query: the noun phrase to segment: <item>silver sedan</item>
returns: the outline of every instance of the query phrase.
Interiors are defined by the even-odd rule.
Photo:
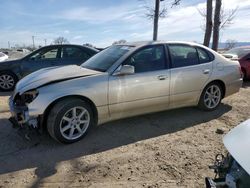
[[[12,123],[22,126],[30,126],[34,128],[41,128],[45,126],[48,130],[49,134],[56,140],[63,143],[71,143],[79,140],[85,136],[90,128],[95,125],[104,123],[112,120],[170,109],[191,106],[198,106],[200,109],[208,111],[215,110],[219,105],[222,99],[239,91],[242,84],[242,73],[238,62],[229,60],[208,48],[198,44],[183,42],[140,42],[112,46],[99,53],[80,66],[73,65],[69,66],[47,68],[33,73],[22,79],[16,86],[14,93],[10,98],[9,103],[13,117],[10,119]]]

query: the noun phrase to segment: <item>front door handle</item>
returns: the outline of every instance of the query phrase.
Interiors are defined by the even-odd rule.
[[[168,78],[168,76],[166,75],[160,75],[156,78],[158,78],[158,80],[164,80]]]
[[[204,71],[203,69],[203,74],[209,74],[210,73],[210,69],[205,69]]]

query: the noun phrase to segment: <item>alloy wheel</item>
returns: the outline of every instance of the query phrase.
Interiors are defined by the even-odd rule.
[[[8,90],[13,88],[15,84],[15,80],[14,79],[11,75],[5,74],[1,75],[0,76],[0,88],[5,89],[3,90]]]
[[[216,107],[220,102],[221,98],[221,91],[219,87],[220,86],[215,85],[211,85],[211,86],[207,88],[204,96],[204,104],[205,104],[207,108],[212,109]]]
[[[85,133],[89,126],[90,122],[90,115],[87,109],[83,108],[85,107],[76,107],[72,108],[66,112],[61,120],[60,125],[60,131],[63,137],[69,140],[74,140],[80,137]]]

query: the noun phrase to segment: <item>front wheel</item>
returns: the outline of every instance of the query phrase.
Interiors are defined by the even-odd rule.
[[[202,93],[200,97],[199,104],[198,103],[199,108],[203,110],[210,111],[215,110],[219,105],[222,99],[222,89],[220,85],[216,83],[212,83],[205,87],[205,88]]]
[[[81,139],[86,135],[88,131],[92,126],[94,122],[92,109],[91,108],[88,103],[85,102],[79,99],[67,99],[59,102],[53,107],[48,116],[47,123],[47,128],[50,135],[56,140],[62,143],[72,143],[77,141]]]
[[[16,84],[18,79],[17,79],[16,75],[12,74],[14,73],[8,72],[1,72],[0,75],[0,90],[3,91],[10,91],[14,90]]]

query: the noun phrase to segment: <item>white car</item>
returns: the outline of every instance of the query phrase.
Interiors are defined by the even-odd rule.
[[[5,54],[1,52],[0,53],[0,62],[2,62],[8,59],[9,57]]]

